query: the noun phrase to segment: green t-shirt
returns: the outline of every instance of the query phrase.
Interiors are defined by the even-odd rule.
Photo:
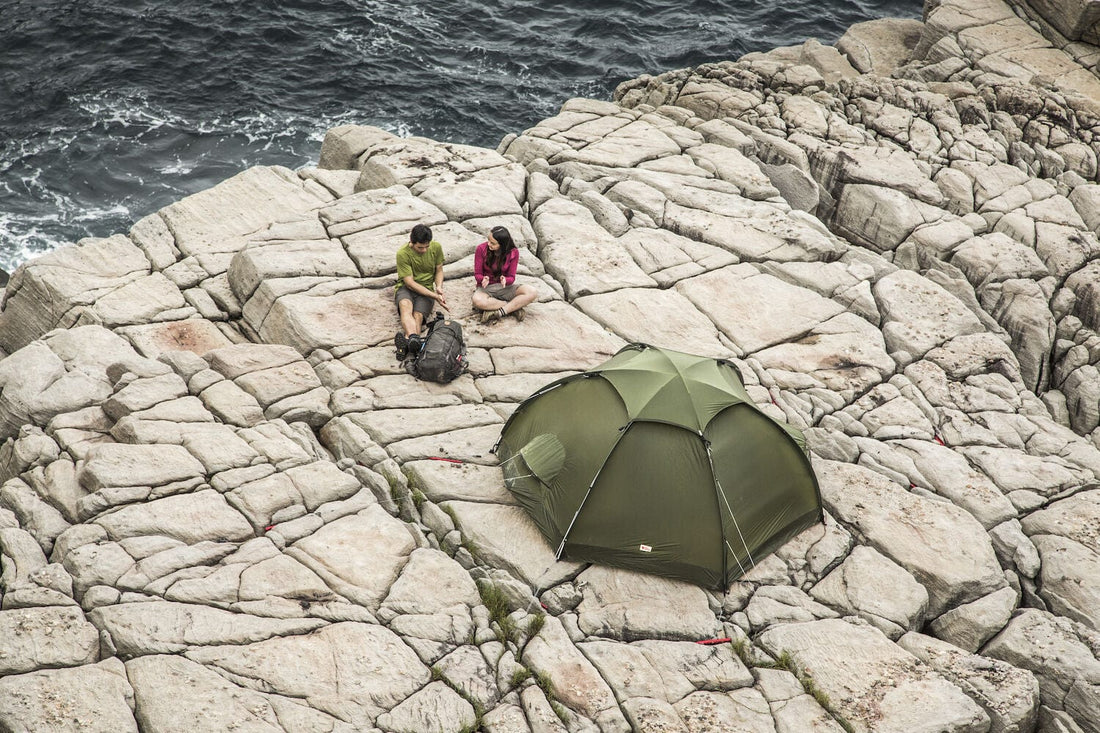
[[[442,247],[439,242],[432,240],[426,253],[420,254],[407,244],[401,246],[396,254],[397,280],[395,291],[404,285],[404,278],[411,275],[417,283],[434,292],[434,281],[436,268],[444,265],[444,255]]]

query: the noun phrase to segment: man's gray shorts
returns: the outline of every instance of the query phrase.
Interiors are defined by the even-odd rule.
[[[498,300],[507,302],[515,298],[519,287],[516,283],[506,286],[498,284],[491,284],[485,288],[477,288],[481,291]]]
[[[411,301],[413,305],[413,311],[421,313],[426,319],[432,312],[435,301],[434,299],[417,293],[413,293],[408,287],[403,285],[396,290],[394,297],[395,304],[397,304],[400,312],[399,302],[403,300]]]

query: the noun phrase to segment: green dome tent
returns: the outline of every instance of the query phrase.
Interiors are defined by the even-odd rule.
[[[561,558],[597,562],[685,580],[709,587],[725,587],[796,534],[822,519],[820,495],[800,430],[760,413],[746,392],[736,367],[728,361],[691,355],[643,344],[630,344],[597,368],[552,382],[520,404],[504,426],[495,449],[508,487]]]

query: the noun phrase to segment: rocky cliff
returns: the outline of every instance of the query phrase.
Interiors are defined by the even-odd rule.
[[[855,26],[834,46],[806,44],[623,83],[612,102],[578,99],[493,151],[347,126],[329,132],[316,169],[254,168],[139,221],[128,234],[82,241],[21,266],[11,277],[0,315],[0,728],[17,730],[528,731],[1100,731],[1100,77],[1100,2],[928,2],[923,21],[876,21]],[[605,567],[559,562],[506,490],[490,449],[514,406],[550,380],[596,365],[630,340],[733,359],[761,408],[806,430],[826,509],[824,523],[805,531],[723,593]],[[471,373],[446,386],[413,381],[392,356],[394,252],[416,222],[429,223],[446,250],[448,298],[470,341]],[[526,320],[479,324],[469,304],[474,247],[494,224],[507,225],[521,246],[520,279],[540,292]]]

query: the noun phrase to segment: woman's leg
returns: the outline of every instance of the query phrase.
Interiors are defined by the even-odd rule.
[[[480,310],[487,311],[497,310],[507,305],[507,301],[503,301],[493,297],[483,290],[479,289],[474,292],[472,300],[474,307]]]
[[[517,290],[515,296],[503,306],[504,314],[510,314],[524,307],[534,301],[537,297],[537,292],[532,286],[526,285],[520,285]]]

